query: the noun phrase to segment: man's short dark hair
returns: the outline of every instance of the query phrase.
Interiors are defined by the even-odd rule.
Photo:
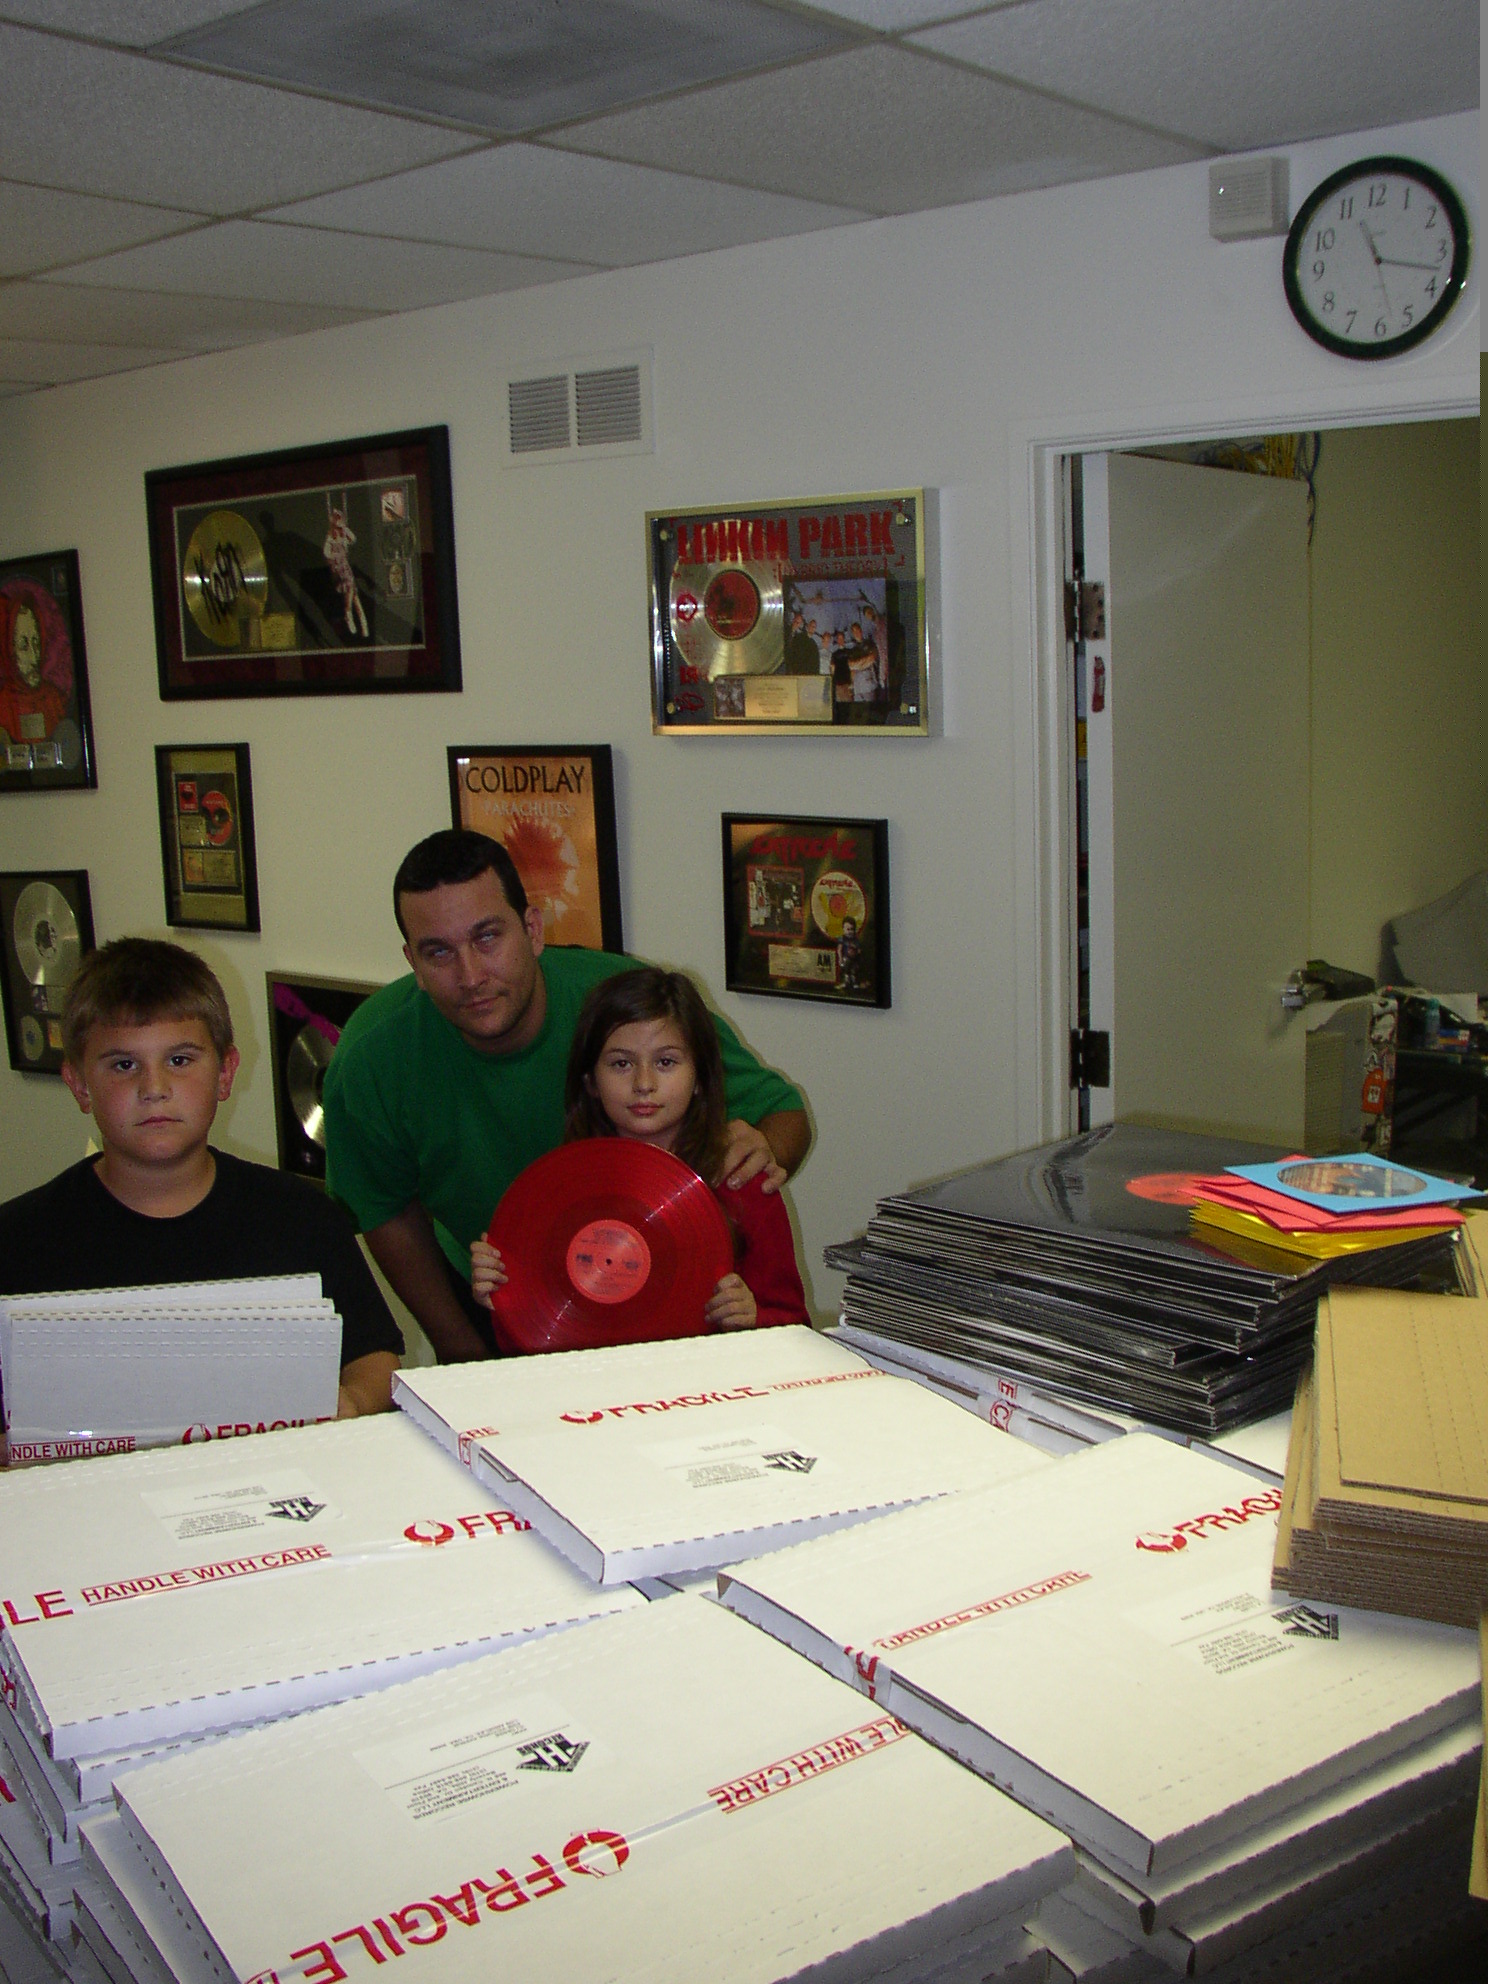
[[[416,844],[402,860],[393,881],[394,915],[406,940],[408,934],[401,910],[401,898],[407,894],[424,894],[442,886],[471,882],[487,871],[495,874],[513,911],[523,917],[528,907],[527,895],[519,874],[504,845],[487,835],[467,829],[446,829],[435,832]]]
[[[232,1020],[223,987],[199,955],[168,941],[121,937],[86,956],[68,988],[61,1021],[65,1056],[75,1067],[82,1064],[89,1032],[94,1025],[146,1025],[161,1019],[198,1021],[204,1026],[220,1059],[233,1045]]]

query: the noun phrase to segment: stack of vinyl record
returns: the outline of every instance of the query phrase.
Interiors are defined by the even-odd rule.
[[[1044,1391],[1200,1437],[1270,1414],[1287,1405],[1309,1352],[1317,1297],[1328,1286],[1347,1282],[1459,1290],[1453,1233],[1433,1231],[1391,1246],[1319,1260],[1215,1229],[1193,1232],[1189,1216],[1196,1179],[1238,1163],[1264,1162],[1282,1153],[1220,1139],[1118,1124],[997,1161],[927,1187],[882,1199],[863,1239],[826,1250],[827,1264],[847,1271],[841,1319],[855,1331],[940,1352]]]

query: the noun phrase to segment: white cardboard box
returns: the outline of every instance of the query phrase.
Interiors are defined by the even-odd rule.
[[[496,1431],[467,1434],[475,1473],[588,1575],[604,1583],[704,1569],[925,1498],[1000,1481],[1050,1464],[1045,1457],[909,1381],[888,1376],[803,1327],[626,1347],[624,1358],[607,1351],[525,1359],[491,1367],[479,1420]],[[461,1406],[475,1405],[472,1387]]]
[[[322,1297],[318,1275],[15,1297],[0,1305],[0,1360],[12,1461],[52,1460],[173,1443],[192,1427],[211,1425],[300,1425],[335,1416],[342,1323],[333,1305]]]
[[[1227,1465],[1143,1434],[1061,1459],[1025,1482],[888,1517],[868,1531],[826,1538],[739,1568],[719,1580],[725,1603],[839,1674],[1054,1822],[1117,1871],[1161,1871],[1251,1830],[1363,1769],[1477,1713],[1478,1665],[1474,1635],[1373,1615],[1276,1603],[1269,1583],[1279,1489],[1247,1482]]]
[[[506,1976],[768,1984],[783,1978],[867,1978],[1004,1920],[1013,1926],[1073,1868],[1068,1842],[857,1697],[705,1600],[681,1597],[130,1775],[120,1786],[120,1817],[137,1852],[166,1884],[212,1956],[185,1984],[276,1973],[315,1984],[361,1983],[389,1954],[409,1984]]]

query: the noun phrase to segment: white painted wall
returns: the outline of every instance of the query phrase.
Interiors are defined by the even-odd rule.
[[[1389,366],[1352,366],[1309,345],[1284,308],[1277,241],[1219,246],[1207,236],[1207,171],[1200,165],[1042,192],[571,282],[79,386],[0,404],[0,552],[80,548],[100,778],[97,793],[0,799],[0,866],[88,868],[100,938],[162,926],[152,752],[156,742],[249,740],[253,759],[264,934],[199,938],[230,990],[246,1063],[221,1129],[226,1146],[268,1160],[274,1149],[262,973],[271,967],[379,979],[401,968],[387,887],[405,846],[447,818],[446,743],[610,741],[616,748],[626,934],[636,952],[696,967],[722,993],[718,812],[729,809],[886,815],[890,821],[895,930],[893,1010],[861,1012],[737,996],[720,1001],[759,1051],[804,1084],[819,1140],[793,1194],[817,1301],[833,1297],[820,1247],[861,1227],[878,1195],[1049,1134],[1052,1081],[1045,965],[1060,936],[1039,896],[1055,799],[1039,786],[1032,536],[1037,444],[1190,435],[1459,409],[1478,399],[1478,277],[1442,336]],[[159,704],[141,476],[153,467],[436,421],[450,426],[466,682],[462,697]],[[765,500],[924,483],[942,490],[943,617],[932,739],[655,740],[648,725],[643,514],[649,508]],[[497,377],[508,368],[647,343],[655,349],[656,456],[503,470]],[[0,1191],[21,1190],[79,1154],[83,1125],[59,1082],[0,1071]],[[1294,200],[1348,157],[1388,147],[1447,170],[1478,220],[1478,120],[1469,116],[1291,149]]]

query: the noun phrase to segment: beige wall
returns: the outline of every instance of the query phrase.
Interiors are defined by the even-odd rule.
[[[263,973],[268,968],[383,980],[402,968],[387,897],[395,862],[413,839],[447,820],[447,743],[610,741],[615,749],[626,936],[636,952],[697,967],[752,1045],[803,1083],[819,1141],[792,1194],[816,1297],[831,1299],[821,1246],[861,1228],[879,1194],[1050,1135],[1061,1022],[1047,1018],[1046,965],[1063,944],[1050,822],[1064,802],[1038,774],[1040,708],[1031,548],[1037,442],[1098,445],[1437,412],[1477,400],[1477,272],[1447,329],[1399,366],[1351,366],[1308,343],[1285,310],[1276,240],[1220,246],[1207,235],[1207,168],[1197,165],[896,219],[518,293],[0,402],[0,553],[79,547],[100,774],[98,792],[0,798],[0,867],[87,867],[100,937],[161,928],[161,871],[152,776],[155,743],[248,739],[253,751],[263,935],[193,937],[229,986],[246,1060],[222,1141],[259,1159],[274,1153]],[[149,468],[432,422],[450,425],[466,690],[453,697],[159,703],[141,478]],[[942,602],[931,739],[684,740],[649,734],[643,517],[647,509],[921,485],[940,490]],[[757,809],[888,816],[893,884],[894,1009],[866,1012],[723,994],[719,811]],[[655,351],[656,454],[573,466],[500,464],[502,371],[641,345]],[[84,1126],[58,1081],[0,1070],[0,1192],[18,1192],[78,1155]],[[1449,172],[1477,216],[1477,116],[1292,148],[1297,195],[1361,150],[1407,150]]]
[[[1311,954],[1373,975],[1379,966],[1381,926],[1392,916],[1427,903],[1488,863],[1488,679],[1481,643],[1479,421],[1463,420],[1334,432],[1324,436],[1312,554],[1312,843]]]

